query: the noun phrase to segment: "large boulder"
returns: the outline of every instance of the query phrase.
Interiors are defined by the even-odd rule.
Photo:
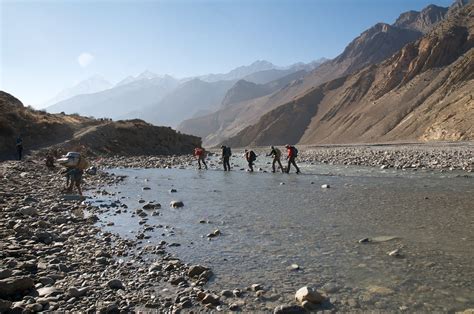
[[[325,299],[325,297],[323,296],[313,288],[305,286],[301,288],[297,291],[295,295],[295,299],[301,304],[305,301],[307,301],[311,303],[316,304],[322,303]]]
[[[209,270],[210,269],[201,265],[194,265],[190,267],[188,271],[188,276],[192,278],[197,278],[203,273],[207,270]]]
[[[0,298],[7,298],[13,296],[17,294],[25,294],[29,290],[34,288],[34,282],[32,278],[26,277],[18,277],[16,278],[9,278],[0,280]]]

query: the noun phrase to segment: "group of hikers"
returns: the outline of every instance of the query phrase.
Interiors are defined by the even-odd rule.
[[[296,159],[298,155],[298,151],[297,148],[291,145],[284,145],[287,150],[287,154],[286,158],[288,162],[286,169],[283,166],[281,161],[282,153],[280,149],[271,145],[271,151],[266,155],[267,157],[271,156],[273,160],[272,163],[272,172],[275,173],[276,171],[276,165],[277,163],[282,173],[289,173],[292,165],[295,167],[297,175],[301,172],[296,163]],[[232,152],[230,147],[223,145],[221,146],[222,152],[221,156],[223,164],[224,171],[231,171],[230,160],[231,155],[232,157]],[[200,146],[195,148],[194,155],[198,161],[198,169],[202,169],[202,165],[204,165],[205,169],[208,169],[205,159],[207,155],[205,149]],[[252,150],[245,149],[244,156],[248,164],[248,170],[252,173],[254,170],[254,162],[256,161],[257,157],[256,153]]]

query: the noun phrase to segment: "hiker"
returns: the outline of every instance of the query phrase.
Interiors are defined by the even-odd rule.
[[[253,167],[253,163],[256,159],[256,153],[255,155],[254,151],[245,149],[245,157],[248,163],[248,165],[250,172],[252,172],[254,171]]]
[[[22,137],[20,134],[16,140],[16,148],[17,152],[18,160],[21,160],[22,158],[23,146],[23,142]]]
[[[74,186],[77,188],[79,195],[83,196],[82,195],[81,185],[82,181],[83,170],[77,167],[71,167],[73,168],[69,168],[67,174],[69,182],[69,186],[67,188],[67,193],[72,193]]]
[[[230,157],[232,156],[231,149],[231,148],[224,145],[221,146],[222,152],[222,157],[223,161],[224,171],[230,171]]]
[[[45,163],[47,168],[49,169],[53,169],[55,167],[54,162],[54,158],[52,154],[50,153],[48,153],[47,157],[46,155]]]
[[[206,170],[208,169],[206,162],[205,163],[206,151],[201,146],[194,148],[194,156],[196,156],[198,160],[198,169],[201,170],[201,161],[204,165]]]
[[[298,174],[301,172],[296,164],[295,160],[298,154],[298,150],[293,146],[287,144],[285,147],[287,148],[288,156],[287,154],[288,164],[286,173],[289,173],[290,171],[291,164],[293,164],[296,169],[296,173]]]
[[[283,174],[285,172],[281,162],[281,151],[273,146],[271,146],[271,152],[265,156],[271,156],[273,157],[272,168],[272,172],[275,173],[276,171],[275,165],[277,162]]]
[[[71,193],[75,185],[79,193],[82,197],[81,183],[82,185],[82,176],[84,172],[84,170],[88,168],[90,165],[88,161],[81,155],[80,157],[79,155],[79,160],[76,165],[72,166],[73,167],[68,167],[68,171],[66,173],[67,178],[69,182],[69,184],[67,188],[67,193]]]

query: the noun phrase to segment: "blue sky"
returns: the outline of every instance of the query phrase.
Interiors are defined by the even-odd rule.
[[[409,10],[419,10],[431,3],[448,7],[452,0],[251,0],[233,1],[229,0],[125,1],[58,0],[50,1],[0,0],[0,89],[13,94],[26,104],[37,106],[56,95],[59,91],[95,74],[99,74],[114,83],[131,74],[135,75],[145,70],[180,77],[226,72],[238,66],[249,64],[256,60],[267,60],[278,65],[287,65],[301,61],[306,62],[323,57],[332,58],[339,54],[352,39],[377,22],[393,23],[400,13]]]

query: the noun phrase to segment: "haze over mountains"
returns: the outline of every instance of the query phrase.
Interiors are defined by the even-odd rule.
[[[196,115],[208,113],[217,109],[225,96],[226,92],[240,79],[244,79],[258,83],[265,83],[299,71],[313,69],[326,59],[322,59],[307,64],[298,63],[288,67],[278,67],[267,61],[257,61],[247,66],[242,66],[224,74],[211,74],[193,78],[176,79],[168,75],[160,76],[149,71],[145,71],[137,76],[129,76],[107,89],[75,95],[46,108],[48,112],[78,113],[85,116],[108,117],[115,119],[136,118],[142,118],[149,122],[159,125],[176,126],[179,122]],[[76,87],[71,90],[81,90]]]

